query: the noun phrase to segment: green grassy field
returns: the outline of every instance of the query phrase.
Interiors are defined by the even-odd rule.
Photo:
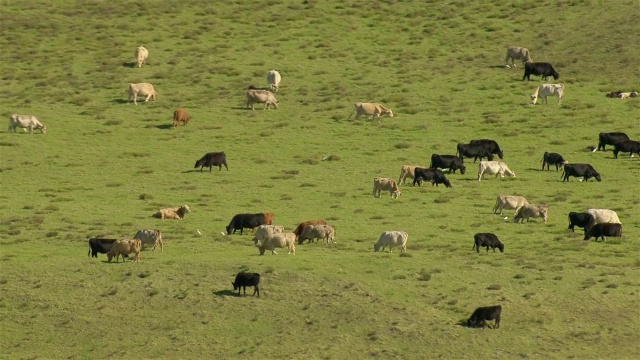
[[[293,359],[436,358],[635,359],[640,357],[640,197],[638,157],[613,159],[612,151],[589,153],[600,132],[622,131],[639,140],[640,100],[606,99],[606,92],[638,90],[638,1],[574,1],[452,2],[258,1],[57,1],[1,1],[0,114],[6,121],[11,113],[36,115],[48,128],[47,134],[0,131],[0,200],[0,350],[1,358],[212,358]],[[477,182],[477,165],[466,159],[467,173],[447,175],[453,188],[403,185],[400,199],[371,197],[373,177],[398,177],[402,164],[429,166],[431,154],[455,154],[457,144],[480,138],[497,139],[505,153],[504,160],[518,177]],[[291,230],[301,221],[323,218],[337,227],[336,244],[303,244],[294,255],[260,256],[249,235],[221,235],[233,214],[275,212],[275,223]],[[552,62],[566,88],[562,105],[525,106],[541,79],[521,82],[523,69],[504,69],[506,45],[527,46],[535,61]],[[86,256],[89,236],[131,237],[142,228],[158,228],[164,233],[165,251],[143,251],[141,263],[107,263],[105,254],[97,260]],[[596,243],[566,229],[568,212],[602,207],[617,211],[623,225],[623,237]],[[491,213],[497,194],[523,195],[532,203],[549,205],[549,220],[517,224]],[[572,163],[590,163],[602,174],[602,182],[561,182],[561,172],[540,170],[543,152],[559,152]],[[250,85],[264,87],[271,68],[282,73],[278,110],[245,110],[245,89]],[[477,306],[503,305],[500,329],[469,329],[462,325]],[[384,230],[404,230],[410,235],[406,255],[373,252],[373,244]],[[236,296],[230,283],[240,269],[262,273],[261,298]],[[380,102],[393,109],[394,119],[346,121],[355,102]],[[159,94],[157,102],[127,104],[127,83],[152,82]],[[226,151],[230,171],[196,172],[194,162],[210,151]],[[505,253],[471,251],[474,233],[494,232],[505,245]],[[184,204],[193,210],[184,220],[162,221],[150,216],[160,208]],[[171,129],[171,113],[182,106],[193,116],[187,127]],[[141,69],[133,68],[135,46],[149,48],[149,62]]]

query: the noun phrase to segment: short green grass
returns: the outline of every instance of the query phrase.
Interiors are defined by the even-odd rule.
[[[638,157],[614,159],[610,151],[590,153],[600,131],[623,131],[638,140],[640,101],[607,99],[605,92],[638,89],[637,2],[561,1],[455,1],[440,3],[385,1],[230,1],[45,1],[3,1],[1,46],[0,113],[6,119],[11,113],[34,114],[48,127],[47,135],[0,132],[0,200],[0,353],[7,358],[302,358],[321,359],[388,358],[608,358],[638,358],[640,273]],[[456,144],[476,138],[495,138],[505,150],[505,160],[518,177],[477,182],[475,165],[467,159],[468,174],[449,174],[453,188],[404,186],[398,200],[371,197],[373,176],[397,177],[402,164],[428,165],[431,154],[455,154]],[[291,230],[301,221],[324,218],[337,227],[336,244],[298,245],[296,255],[259,256],[248,235],[220,235],[234,213],[274,211],[275,222]],[[522,82],[522,71],[503,68],[506,45],[528,46],[535,61],[553,62],[567,88],[562,105],[524,106],[540,81]],[[165,235],[165,252],[144,251],[141,263],[108,263],[86,257],[87,239],[94,236],[130,237],[140,228],[159,228]],[[567,230],[567,213],[592,207],[615,209],[624,224],[623,237],[595,243]],[[497,194],[516,194],[550,207],[549,223],[515,224],[491,213]],[[572,162],[589,162],[602,174],[603,182],[561,182],[560,172],[539,170],[544,151],[559,152]],[[250,85],[266,86],[266,73],[273,68],[282,72],[279,110],[245,110],[244,90]],[[501,304],[504,316],[499,330],[482,330],[460,326],[476,307]],[[373,244],[382,231],[395,229],[409,232],[408,253],[373,253]],[[381,121],[346,120],[356,101],[383,102],[396,116]],[[243,269],[262,273],[261,297],[237,297],[230,286],[235,274]],[[152,82],[160,95],[157,102],[127,105],[125,90],[129,82]],[[193,162],[209,151],[226,151],[230,170],[202,172],[193,169]],[[473,233],[495,232],[506,245],[505,253],[472,252]],[[188,204],[193,211],[182,221],[162,221],[149,217],[160,208]],[[185,107],[193,117],[186,128],[171,129],[171,114],[176,107]],[[133,69],[133,51],[140,44],[150,49],[148,65]]]

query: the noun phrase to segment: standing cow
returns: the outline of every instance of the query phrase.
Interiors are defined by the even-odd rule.
[[[522,60],[522,66],[524,67],[526,62],[533,62],[528,49],[523,47],[513,46],[508,46],[505,61],[505,66],[510,69],[509,62],[510,59],[513,67],[513,68],[517,68],[516,63],[515,65],[515,60]]]
[[[550,165],[554,165],[556,166],[556,170],[559,171],[559,167],[562,167],[563,165],[568,163],[561,155],[557,153],[553,153],[545,152],[543,156],[542,169],[543,171],[546,164],[548,171]]]
[[[190,117],[188,113],[185,109],[181,108],[174,110],[173,119],[173,128],[178,127],[182,125],[182,123],[185,127],[188,123],[190,119]]]
[[[493,210],[495,215],[499,211],[500,215],[504,214],[503,213],[503,209],[514,209],[515,211],[514,216],[522,206],[529,204],[528,200],[522,196],[498,195]]]
[[[530,218],[543,218],[544,224],[547,224],[548,212],[548,206],[529,204],[524,205],[519,209],[514,218],[514,223],[519,223],[517,222],[523,223],[526,219],[528,223]]]
[[[563,182],[569,182],[569,176],[578,177],[583,177],[585,182],[588,182],[588,178],[595,178],[599,182],[601,181],[601,177],[599,173],[589,164],[565,164],[563,170]]]
[[[276,110],[278,107],[278,101],[272,92],[266,90],[262,90],[254,89],[249,88],[246,93],[247,101],[246,107],[255,110],[253,104],[256,103],[264,103],[264,109],[270,109],[270,106],[273,106]]]
[[[142,65],[142,64],[146,63],[149,54],[148,50],[144,47],[140,46],[136,48],[134,55],[136,59],[136,66],[141,69]]]
[[[226,154],[223,152],[211,152],[204,155],[203,157],[196,161],[194,169],[200,167],[202,173],[204,167],[209,167],[211,172],[213,166],[218,166],[220,172],[223,164],[228,171],[226,159]]]
[[[33,129],[39,129],[43,135],[46,133],[46,126],[41,123],[35,116],[31,115],[25,115],[11,114],[9,122],[8,132],[16,132],[17,127],[24,129],[29,129],[30,134],[33,134]]]
[[[381,191],[389,191],[391,199],[398,198],[401,193],[397,184],[395,180],[390,178],[381,178],[375,177],[373,183],[373,198],[381,198]]]
[[[275,70],[271,70],[268,74],[267,77],[267,81],[270,85],[271,90],[277,93],[279,89],[279,85],[281,81],[281,76],[279,72]]]
[[[604,242],[606,240],[606,236],[618,237],[622,237],[622,224],[616,223],[600,223],[596,224],[587,231],[586,230],[584,240],[590,240],[591,237],[594,237],[597,242],[600,236]]]
[[[368,103],[358,102],[354,104],[355,111],[350,114],[347,120],[349,120],[354,113],[356,114],[355,119],[358,120],[360,116],[364,115],[368,118],[369,116],[372,120],[376,117],[380,125],[381,123],[380,118],[385,115],[387,115],[390,117],[394,117],[392,110],[378,103]]]
[[[497,306],[480,307],[476,309],[467,322],[467,326],[473,328],[478,327],[482,327],[483,329],[487,326],[486,321],[489,320],[495,320],[493,327],[493,329],[499,328],[500,321],[501,317],[501,305],[495,305]]]
[[[548,104],[547,99],[548,96],[556,96],[558,99],[558,104],[559,106],[564,95],[565,84],[543,84],[536,88],[536,89],[531,96],[531,104],[535,105],[538,99],[541,98],[541,103]]]
[[[403,231],[386,231],[381,234],[378,241],[374,245],[374,251],[377,252],[381,250],[384,251],[387,246],[389,247],[389,252],[391,253],[393,248],[398,246],[401,248],[401,252],[406,252],[406,245],[408,238],[408,234]]]
[[[602,131],[599,135],[599,140],[597,148],[592,151],[601,151],[599,150],[605,151],[606,145],[614,145],[618,142],[624,140],[631,140],[626,133],[620,132],[610,132],[606,133]]]
[[[129,103],[133,99],[134,104],[137,105],[137,99],[138,95],[146,96],[145,101],[146,103],[151,99],[155,101],[157,98],[157,93],[155,90],[153,85],[149,83],[130,83],[128,87],[128,95],[129,93],[128,101]]]
[[[638,154],[640,157],[640,142],[632,140],[622,140],[615,143],[613,152],[616,159],[618,158],[618,152],[629,152],[629,158],[632,158],[634,153]]]

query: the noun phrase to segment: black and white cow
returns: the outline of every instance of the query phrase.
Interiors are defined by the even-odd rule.
[[[548,81],[549,77],[553,76],[554,80],[556,80],[561,76],[556,72],[553,67],[550,63],[542,62],[527,62],[524,66],[524,75],[522,81],[526,78],[530,81],[530,75],[539,75],[543,77]]]
[[[568,182],[570,176],[579,177],[583,177],[586,183],[589,178],[594,178],[599,182],[601,181],[601,177],[599,173],[589,164],[565,164],[563,170],[563,182],[566,181]]]
[[[470,143],[472,145],[480,145],[484,147],[490,154],[494,154],[499,156],[500,159],[503,159],[503,152],[500,148],[500,147],[496,141],[489,139],[480,139],[476,140],[471,140]]]
[[[599,141],[597,149],[599,152],[600,150],[605,151],[605,145],[614,145],[616,142],[624,140],[630,140],[627,134],[620,132],[611,132],[607,133],[601,132],[603,133],[599,133]]]
[[[457,155],[463,163],[465,157],[473,157],[475,163],[479,157],[481,161],[485,156],[489,161],[493,161],[493,154],[482,145],[462,144],[457,144]]]
[[[548,171],[550,165],[555,165],[558,172],[560,166],[561,168],[564,164],[568,163],[563,157],[563,156],[557,153],[553,153],[545,152],[543,156],[543,160],[542,169],[543,171],[546,164]]]
[[[569,224],[568,229],[575,233],[574,228],[575,226],[582,227],[586,232],[590,225],[594,222],[593,218],[591,214],[587,213],[570,212],[568,215],[569,220]]]
[[[585,236],[584,240],[590,240],[591,237],[594,237],[597,242],[600,236],[604,242],[606,240],[606,236],[615,237],[622,237],[622,224],[616,223],[598,223],[585,232]]]
[[[486,247],[487,253],[490,246],[495,253],[495,248],[499,248],[500,252],[504,252],[504,246],[499,240],[495,234],[489,233],[476,233],[474,236],[474,245],[471,250],[476,249],[479,254],[480,250],[480,247]]]
[[[618,153],[621,152],[626,153],[624,152],[629,152],[629,158],[631,158],[635,152],[637,154],[640,156],[640,142],[632,140],[624,140],[614,143],[614,149],[613,153],[615,158],[618,158]]]
[[[480,307],[475,310],[467,322],[467,326],[473,328],[478,327],[482,327],[483,329],[487,326],[486,321],[489,320],[495,320],[494,324],[493,329],[499,328],[501,313],[501,305],[495,305],[497,306]]]
[[[457,156],[453,155],[443,155],[433,154],[431,158],[431,163],[429,167],[433,169],[441,168],[442,169],[449,169],[448,173],[454,172],[459,169],[461,174],[465,174],[466,168],[461,160]]]
[[[415,170],[415,175],[414,180],[412,184],[414,187],[417,183],[420,187],[423,181],[431,181],[432,185],[444,184],[447,188],[451,187],[451,184],[442,171],[437,169],[430,169],[417,167]]]

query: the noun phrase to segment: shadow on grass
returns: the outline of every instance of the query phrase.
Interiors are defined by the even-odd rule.
[[[214,295],[219,296],[226,296],[239,297],[243,295],[239,295],[236,291],[228,290],[222,290],[214,292]]]
[[[135,62],[124,62],[122,65],[123,67],[136,68],[137,63]]]
[[[155,126],[157,129],[165,130],[168,130],[173,128],[173,125],[171,124],[164,124]]]
[[[119,104],[126,104],[130,102],[126,99],[119,98],[121,99],[117,99],[111,100],[112,103]]]
[[[230,109],[237,110],[246,110],[253,111],[251,110],[253,109],[242,106],[236,106],[238,107],[233,107]],[[261,107],[259,110],[262,110]],[[259,109],[255,109],[257,110]]]

